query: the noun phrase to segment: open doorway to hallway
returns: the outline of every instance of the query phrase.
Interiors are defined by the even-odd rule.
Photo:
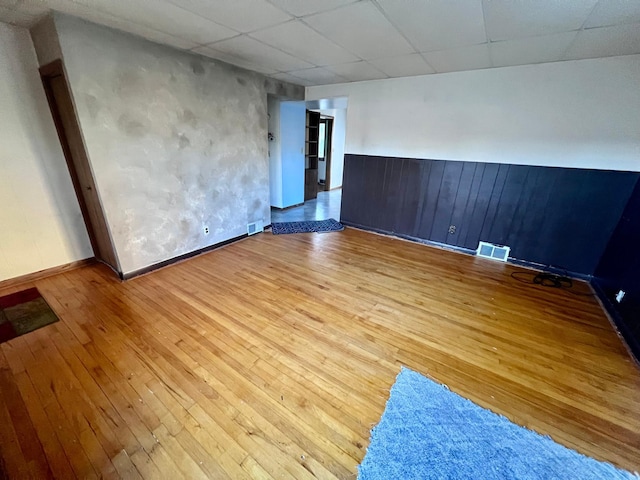
[[[331,188],[330,184],[332,156],[332,145],[333,117],[327,116],[321,116],[319,125],[318,154],[318,192],[323,191],[329,191]]]
[[[284,221],[323,220],[330,218],[339,219],[346,133],[347,100],[345,97],[307,102],[294,102],[274,97],[268,97],[269,126],[269,160],[270,164],[271,222]]]

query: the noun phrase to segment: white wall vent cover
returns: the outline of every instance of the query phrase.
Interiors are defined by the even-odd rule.
[[[258,221],[253,223],[249,223],[247,226],[247,234],[250,235],[257,234],[255,233],[263,232],[264,228],[264,226],[262,221]]]
[[[510,247],[504,246],[495,245],[490,243],[480,241],[476,254],[478,256],[506,262],[509,256],[510,252]]]

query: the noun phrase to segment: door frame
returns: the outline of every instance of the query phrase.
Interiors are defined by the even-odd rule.
[[[332,152],[332,142],[333,128],[334,118],[330,116],[321,116],[320,123],[325,123],[325,155],[326,155],[324,159],[325,163],[325,181],[323,191],[329,191],[330,189],[331,168]]]
[[[60,77],[71,101],[72,119],[74,126],[80,134],[78,139],[81,144],[84,158],[78,160],[86,163],[90,184],[87,188],[96,190],[95,180],[88,162],[88,157],[82,136],[69,85],[62,60],[58,59],[38,69],[57,133],[80,208],[95,258],[113,269],[118,275],[122,276],[114,246],[107,227],[103,209],[98,199],[94,208],[98,214],[102,216],[101,223],[105,225],[94,225],[84,193],[82,183],[74,162],[72,152],[57,101],[51,83],[52,79]],[[98,240],[98,229],[102,229],[103,233]]]

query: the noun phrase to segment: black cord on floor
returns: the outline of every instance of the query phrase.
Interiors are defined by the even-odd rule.
[[[548,272],[542,272],[538,273],[526,271],[517,271],[511,273],[511,277],[522,283],[566,290],[572,294],[580,296],[594,296],[594,293],[588,293],[576,292],[572,290],[573,286],[573,280],[569,277],[565,275],[559,275]]]

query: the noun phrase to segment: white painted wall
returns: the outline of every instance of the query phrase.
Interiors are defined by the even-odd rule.
[[[318,181],[326,181],[326,165],[325,152],[324,150],[328,147],[325,145],[326,139],[326,123],[321,122],[319,126],[318,141],[318,153],[319,157],[318,168]]]
[[[284,208],[304,202],[304,168],[305,122],[305,105],[303,101],[287,101],[270,96],[268,97],[269,131],[274,134],[274,140],[269,142],[270,201],[272,206],[279,208]]]
[[[268,132],[273,135],[273,140],[269,140],[268,148],[269,150],[269,169],[270,205],[279,208],[283,208],[282,189],[282,169],[281,146],[280,123],[280,100],[273,96],[268,96]]]
[[[313,87],[307,87],[306,100],[312,100],[348,96],[346,153],[434,159],[480,161],[518,164],[640,171],[640,55],[626,56],[522,66]]]
[[[36,56],[27,30],[0,23],[0,281],[91,257],[93,253],[47,103],[39,76]]]
[[[334,117],[332,140],[332,151],[330,188],[334,189],[342,186],[345,148],[347,112],[345,109],[334,109],[330,115]]]
[[[281,151],[282,165],[282,190],[283,208],[299,204],[304,202],[304,193],[305,159],[304,155],[305,137],[306,111],[305,103],[301,101],[295,102],[288,101],[281,102],[280,119]]]

